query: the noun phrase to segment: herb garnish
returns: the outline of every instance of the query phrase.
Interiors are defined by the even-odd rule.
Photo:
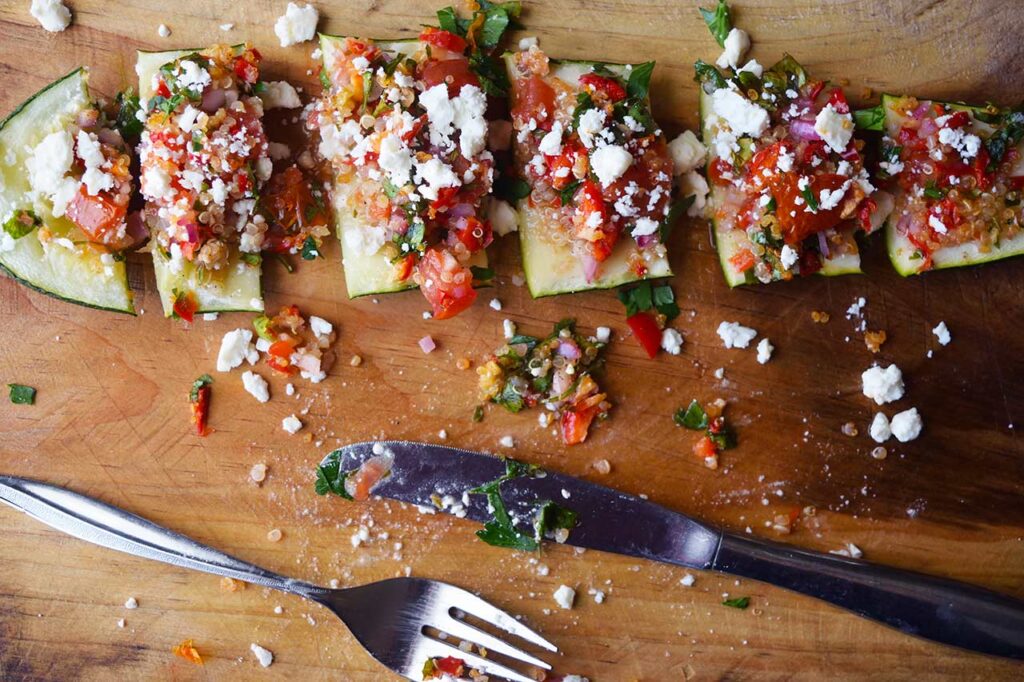
[[[743,597],[728,599],[722,601],[722,605],[739,609],[746,609],[750,603],[750,597]]]
[[[10,402],[14,404],[20,404],[33,405],[36,393],[36,389],[32,387],[15,383],[8,384]]]
[[[699,448],[701,456],[716,455],[721,451],[730,449],[736,446],[736,436],[722,415],[712,418],[695,398],[685,409],[680,409],[674,414],[673,419],[677,426],[681,426],[690,430],[706,432],[701,440],[708,439],[710,443],[706,450],[698,447],[701,445],[700,440],[695,448],[695,453]]]
[[[727,81],[716,66],[707,63],[699,59],[694,63],[695,75],[695,80],[699,83],[701,83],[705,93],[711,94],[715,90],[722,89],[728,87]]]
[[[620,289],[617,294],[619,299],[626,307],[626,316],[631,317],[641,312],[654,309],[666,318],[667,323],[679,315],[680,311],[675,301],[674,292],[669,284],[655,286],[646,281],[630,289]]]
[[[318,249],[317,243],[313,236],[307,236],[301,249],[301,257],[305,260],[313,260],[321,255]]]
[[[133,89],[129,88],[116,94],[115,103],[117,107],[117,113],[114,126],[121,134],[123,139],[128,142],[138,140],[144,128],[143,122],[139,120],[138,115],[141,109],[139,97],[134,93]]]
[[[1017,145],[1024,136],[1024,107],[1006,112],[1003,117],[999,129],[984,142],[990,158],[986,171],[990,173],[995,171],[1003,160],[1008,150]]]
[[[801,195],[805,201],[809,209],[813,212],[817,212],[819,208],[819,203],[810,186],[808,185],[801,190]]]
[[[353,497],[345,490],[345,481],[354,471],[344,471],[340,469],[341,455],[341,450],[332,451],[317,467],[316,472],[315,492],[319,495],[333,494],[353,502]]]
[[[725,0],[719,0],[717,6],[712,10],[699,8],[699,11],[711,33],[720,46],[724,47],[725,40],[732,28],[732,22],[729,8]]]

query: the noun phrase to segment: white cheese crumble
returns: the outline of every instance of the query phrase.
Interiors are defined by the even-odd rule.
[[[246,391],[260,402],[265,403],[269,401],[269,388],[268,383],[265,379],[251,371],[245,371],[242,376],[243,385]]]
[[[553,597],[558,606],[563,609],[572,609],[576,595],[576,591],[572,588],[563,584],[555,591]]]
[[[920,434],[923,425],[922,420],[916,408],[913,408],[896,414],[892,417],[890,425],[892,433],[899,441],[904,443],[916,439]]]
[[[504,236],[510,233],[518,231],[518,215],[511,205],[505,201],[491,196],[488,201],[487,210],[487,216],[492,226],[493,232],[499,236]]]
[[[239,328],[228,332],[223,336],[218,354],[216,368],[218,372],[227,372],[240,365],[247,360],[253,365],[258,359],[258,354],[251,342],[253,335],[251,330]]]
[[[716,61],[716,65],[723,69],[729,67],[736,69],[750,47],[750,40],[748,35],[744,30],[737,28],[732,28],[728,34],[724,42],[724,51]]]
[[[31,0],[30,13],[47,32],[60,32],[66,29],[71,23],[71,11],[59,0]]]
[[[515,447],[515,443],[513,437],[508,435],[502,437],[499,441],[499,445],[506,448],[511,448]]]
[[[941,321],[932,331],[936,337],[940,345],[944,346],[949,344],[951,341],[951,334],[945,322]]]
[[[577,126],[577,132],[581,141],[587,149],[591,149],[597,144],[598,140],[597,136],[603,130],[606,119],[606,115],[603,110],[596,108],[586,109],[579,119]]]
[[[492,298],[489,303],[489,307],[493,310],[498,311],[502,310],[503,306],[500,300],[496,298]]]
[[[679,355],[684,341],[682,335],[676,330],[671,328],[667,328],[662,332],[661,341],[661,348],[672,355]]]
[[[164,24],[160,24],[157,31],[159,36],[165,38],[171,36],[171,31],[169,27]]]
[[[870,425],[869,432],[870,436],[876,443],[883,443],[890,438],[892,434],[889,420],[884,413],[878,412],[875,415]]]
[[[717,333],[722,340],[725,348],[729,349],[734,348],[747,348],[752,340],[757,336],[757,331],[751,328],[743,326],[737,322],[732,322],[722,321],[717,329]]]
[[[607,187],[620,178],[633,163],[633,155],[623,147],[618,145],[605,145],[592,152],[590,159],[592,169],[603,186]]]
[[[459,130],[459,145],[461,153],[467,158],[472,158],[484,150],[487,136],[486,109],[486,97],[480,88],[474,85],[464,85],[455,98],[448,99],[448,85],[441,83],[421,93],[420,103],[426,111],[430,125],[429,132],[431,143],[449,151],[454,147],[451,137],[455,130]]]
[[[735,91],[723,88],[715,91],[712,95],[712,111],[723,120],[736,135],[748,135],[754,137],[758,137],[766,131],[770,122],[768,112],[763,108],[751,102]]]
[[[790,270],[799,260],[799,256],[798,252],[787,244],[785,244],[781,250],[780,255],[780,262],[786,270]]]
[[[981,146],[981,141],[979,137],[969,133],[964,128],[941,128],[938,133],[939,142],[953,147],[966,162],[977,156]]]
[[[694,574],[687,573],[680,580],[680,584],[686,587],[690,587],[694,585],[696,580]]]
[[[635,238],[651,235],[658,231],[659,227],[659,223],[651,218],[643,217],[637,220],[631,234]],[[600,216],[600,214],[595,213],[594,215]]]
[[[557,121],[552,125],[552,130],[545,134],[538,146],[538,150],[542,153],[549,156],[558,156],[562,150],[562,143],[563,127],[561,122]]]
[[[609,342],[611,334],[611,329],[608,327],[601,326],[596,328],[595,333],[595,337],[598,342],[605,343]]]
[[[516,335],[516,326],[514,322],[506,318],[503,322],[503,334],[505,339],[508,340],[512,338]]]
[[[893,364],[884,369],[877,365],[872,366],[862,373],[862,390],[864,395],[872,399],[879,405],[885,404],[900,399],[904,393],[904,385],[901,371],[897,365]]]
[[[74,160],[74,140],[69,132],[61,130],[48,135],[32,149],[30,156],[25,161],[29,182],[33,190],[38,194],[50,197],[53,202],[53,216],[58,217],[64,215],[66,205],[77,189],[77,182],[64,176],[70,169]]]
[[[259,96],[263,103],[264,109],[269,109],[280,108],[289,109],[298,108],[302,106],[301,100],[295,87],[286,81],[272,81],[268,82],[264,82],[265,88]]]
[[[324,319],[317,316],[310,316],[309,320],[310,328],[314,335],[318,337],[327,337],[333,332],[334,328],[332,324]]]
[[[260,665],[265,668],[269,667],[273,663],[274,657],[272,652],[256,643],[251,643],[250,648]]]
[[[840,114],[830,102],[816,115],[814,129],[830,148],[837,153],[844,152],[852,137],[854,126],[851,114],[847,113]]]
[[[139,605],[137,599],[134,597],[129,597],[124,604],[124,608],[131,610],[137,609]]]
[[[275,22],[274,31],[280,42],[281,47],[287,47],[313,39],[319,18],[316,8],[308,3],[301,8],[295,3],[289,1],[285,14],[279,17]]]
[[[929,214],[928,225],[932,228],[937,232],[941,234],[948,234],[948,229],[947,227],[938,216],[934,214]]]
[[[674,175],[680,175],[697,169],[705,163],[707,150],[692,131],[688,130],[678,136],[668,144],[668,149],[674,165]]]
[[[696,170],[683,174],[679,179],[679,187],[680,195],[684,197],[694,196],[694,201],[687,210],[687,215],[693,217],[702,215],[707,204],[707,199],[710,189],[708,184],[703,174]]]
[[[286,417],[282,420],[282,428],[287,432],[294,435],[296,433],[303,427],[303,423],[293,414]]]
[[[768,338],[762,338],[758,344],[756,349],[757,351],[757,355],[756,359],[759,364],[766,364],[770,359],[774,350],[774,346],[770,342]]]

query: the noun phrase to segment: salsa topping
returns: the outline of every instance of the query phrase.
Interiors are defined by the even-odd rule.
[[[201,437],[205,437],[209,433],[208,422],[212,377],[208,374],[203,374],[193,382],[189,395],[191,411],[191,419],[196,429],[196,433]]]
[[[273,369],[286,376],[297,374],[313,383],[318,383],[326,379],[326,371],[329,367],[328,359],[333,361],[333,355],[324,355],[335,339],[333,324],[316,316],[310,316],[308,321],[294,304],[281,308],[278,314],[271,317],[261,315],[252,320],[257,335],[256,350],[264,353],[267,364]]]
[[[602,351],[606,344],[594,338],[583,336],[575,331],[575,320],[567,319],[556,324],[552,333],[542,339],[515,333],[477,369],[481,398],[501,405],[513,413],[542,404],[544,408],[540,421],[544,427],[554,419],[558,420],[563,441],[567,446],[582,443],[586,438],[591,424],[595,418],[605,418],[611,405],[593,377],[593,373],[603,365]]]
[[[643,282],[635,287],[627,289],[619,289],[618,298],[626,306],[627,323],[637,340],[649,357],[653,359],[663,344],[663,337],[668,329],[666,325],[679,315],[679,308],[675,301],[674,292],[669,284],[654,286],[649,282]]]
[[[706,409],[694,398],[687,408],[678,410],[673,417],[675,423],[690,430],[702,431],[703,435],[693,444],[693,453],[710,469],[718,469],[718,457],[720,452],[735,447],[736,443],[735,435],[722,413],[725,403],[721,399],[717,400]]]
[[[340,451],[331,452],[317,468],[317,476],[314,491],[319,495],[333,494],[351,501],[364,501],[368,499],[374,486],[389,475],[394,461],[394,453],[377,442],[373,447],[373,456],[365,460],[358,468],[346,471],[340,468],[341,455]]]

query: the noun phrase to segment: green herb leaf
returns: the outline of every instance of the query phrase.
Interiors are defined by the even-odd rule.
[[[246,263],[253,266],[259,266],[262,262],[262,256],[258,253],[243,253],[239,256],[241,260]]]
[[[481,88],[486,94],[497,97],[506,97],[510,86],[508,76],[503,61],[493,56],[485,54],[479,50],[469,56],[470,68],[477,76],[480,81]]]
[[[990,158],[986,171],[990,173],[995,171],[1003,160],[1008,150],[1016,146],[1024,137],[1024,107],[1009,111],[1004,115],[999,129],[984,142]]]
[[[801,190],[801,195],[812,212],[816,212],[819,207],[818,201],[811,188],[809,185]]]
[[[352,472],[342,471],[340,467],[341,457],[340,451],[333,451],[317,466],[315,488],[316,494],[321,495],[333,494],[348,500],[353,500],[352,496],[345,490],[345,481]]]
[[[569,206],[573,205],[575,195],[581,184],[581,181],[576,180],[559,191],[559,195],[562,206]]]
[[[620,289],[617,294],[619,300],[626,306],[626,318],[631,317],[637,313],[651,309],[653,305],[653,296],[651,283],[645,281],[635,287],[628,289]]]
[[[494,279],[495,273],[493,269],[487,267],[475,266],[471,266],[470,270],[475,281],[483,282],[487,282]]]
[[[25,236],[43,224],[42,222],[32,209],[22,209],[14,212],[3,225],[3,230],[14,239],[19,239]]]
[[[436,15],[441,29],[457,35],[463,36],[465,32],[460,29],[457,19],[457,14],[453,7],[449,6],[437,11]]]
[[[575,527],[578,521],[578,514],[574,511],[563,507],[550,501],[545,501],[538,509],[534,520],[535,540],[539,542],[544,539],[548,532],[560,529],[570,530]]]
[[[118,93],[115,100],[117,111],[114,127],[121,133],[123,139],[127,141],[137,140],[143,131],[144,125],[138,118],[138,114],[141,108],[139,98],[131,88]]]
[[[524,551],[535,551],[538,547],[536,540],[520,532],[510,525],[503,525],[494,521],[490,521],[485,524],[483,529],[476,532],[477,537],[484,542],[493,546],[502,547]]]
[[[500,394],[494,398],[494,402],[503,406],[509,411],[513,413],[517,413],[522,410],[525,405],[523,397],[516,389],[512,381],[506,381]]]
[[[678,306],[675,301],[674,292],[669,284],[654,286],[651,290],[653,307],[660,313],[666,317],[666,322],[670,321],[679,315],[680,311]]]
[[[695,73],[695,80],[702,85],[705,93],[710,94],[716,90],[728,87],[727,81],[717,67],[707,63],[702,60],[697,60],[694,65]]]
[[[737,441],[734,433],[728,426],[723,426],[719,433],[714,433],[708,432],[708,436],[715,444],[719,451],[727,450],[736,447]]]
[[[399,192],[400,188],[394,185],[386,175],[382,178],[382,186],[385,194],[389,199],[393,199]]]
[[[504,172],[494,183],[493,188],[493,194],[497,197],[514,205],[520,200],[529,196],[531,191],[529,184],[521,178],[515,177]]]
[[[741,597],[737,598],[727,599],[722,602],[722,605],[739,609],[746,609],[750,603],[750,597]]]
[[[629,75],[626,87],[627,97],[638,100],[646,100],[648,96],[650,81],[655,65],[655,61],[650,61],[634,66]]]
[[[725,40],[732,28],[732,22],[730,12],[725,0],[720,0],[714,10],[699,8],[700,13],[713,36],[720,46],[724,47]]]
[[[190,402],[195,403],[199,401],[199,395],[201,389],[210,385],[213,381],[212,377],[208,374],[203,374],[194,381],[189,394]]]
[[[585,92],[581,92],[577,94],[577,104],[573,111],[572,120],[572,131],[578,130],[580,118],[586,110],[591,109],[595,107],[593,100],[589,93]]]
[[[36,389],[32,387],[15,383],[8,384],[10,402],[14,404],[20,404],[33,405],[36,393]]]
[[[479,405],[475,407],[472,417],[472,421],[476,423],[482,422],[484,417],[484,409],[482,405]]]
[[[923,190],[923,193],[925,197],[938,200],[944,198],[946,194],[946,190],[937,186],[934,180],[929,180]]]
[[[790,55],[786,53],[783,58],[770,68],[768,72],[774,74],[784,79],[787,88],[791,88],[798,91],[807,81],[807,76],[806,72],[800,64]]]
[[[777,204],[776,200],[774,196],[772,196],[769,201],[764,208],[765,214],[774,214],[777,209]]]
[[[673,228],[679,219],[694,203],[696,199],[696,195],[690,195],[680,200],[678,199],[671,204],[668,214],[663,218],[659,226],[659,239],[662,244],[666,243],[671,233]]]
[[[709,419],[707,414],[698,401],[694,399],[685,410],[680,409],[673,417],[675,423],[688,429],[693,430],[703,430],[707,428],[709,423]]]
[[[325,91],[329,91],[331,89],[332,85],[330,78],[324,66],[319,73],[319,79],[322,86]]]
[[[311,236],[307,236],[303,244],[301,251],[301,257],[305,260],[313,260],[321,255],[316,244],[316,240]]]
[[[875,107],[853,111],[853,118],[856,127],[862,130],[879,131],[883,130],[886,117],[884,107],[880,104]]]
[[[498,6],[494,6],[484,11],[485,18],[476,43],[481,47],[489,49],[497,46],[508,27],[510,22],[509,15],[503,7]]]

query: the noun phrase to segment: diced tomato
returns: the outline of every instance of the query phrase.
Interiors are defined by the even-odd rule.
[[[953,231],[962,224],[963,220],[956,202],[947,197],[932,206],[929,213],[940,221],[945,227],[947,231]],[[929,229],[937,231],[929,223]]]
[[[195,312],[198,310],[198,304],[193,294],[188,293],[177,294],[174,299],[172,306],[173,313],[182,320],[190,323],[193,321]]]
[[[902,148],[906,151],[918,151],[927,149],[927,139],[919,136],[917,128],[903,126],[897,134],[897,141]]]
[[[744,248],[729,258],[729,263],[737,273],[743,273],[752,268],[756,265],[756,257],[753,252],[749,249]]]
[[[242,56],[234,58],[233,69],[236,76],[241,80],[246,83],[252,84],[257,82],[259,78],[259,69],[253,62],[249,61]]]
[[[1008,178],[1008,184],[1011,189],[1020,191],[1020,190],[1024,189],[1024,176],[1012,176]]]
[[[598,262],[602,262],[608,258],[619,236],[619,230],[610,220],[610,212],[608,206],[603,197],[600,186],[596,182],[585,179],[577,190],[574,199],[577,213],[581,218],[582,228],[577,228],[577,233],[585,235],[591,247],[591,254]],[[599,214],[600,222],[596,228],[586,225],[591,221],[594,214]],[[592,230],[597,232],[596,238],[592,238]]]
[[[424,114],[415,119],[407,131],[402,134],[402,141],[408,143],[414,139],[428,122],[428,116]]]
[[[430,203],[430,208],[437,212],[442,209],[446,209],[452,206],[456,203],[456,198],[459,192],[460,187],[444,187],[439,189],[437,198]]]
[[[578,80],[580,84],[595,92],[603,94],[612,102],[620,101],[626,97],[626,92],[622,85],[615,79],[606,77],[593,73],[588,73],[580,76]]]
[[[171,94],[170,90],[166,83],[163,79],[159,79],[157,87],[155,91],[157,95],[166,98],[170,98]]]
[[[177,645],[172,648],[172,653],[196,665],[204,665],[203,659],[194,645],[193,640],[189,639]]]
[[[80,228],[92,241],[109,245],[115,248],[126,246],[133,240],[128,235],[118,236],[118,231],[125,219],[127,210],[127,201],[122,205],[117,204],[109,192],[102,192],[95,196],[88,193],[86,185],[82,184],[76,194],[66,208],[66,216]]]
[[[949,115],[949,118],[944,122],[943,127],[953,129],[965,127],[970,123],[970,115],[965,111],[957,111]]]
[[[871,219],[873,214],[877,208],[877,203],[874,199],[869,197],[862,201],[858,210],[858,223],[865,232],[871,232]]]
[[[828,158],[829,152],[828,148],[823,140],[812,140],[806,142],[800,155],[801,164],[811,164],[815,157],[822,159]]]
[[[973,160],[971,166],[971,171],[976,181],[977,187],[983,191],[988,190],[992,184],[992,178],[987,169],[990,159],[989,153],[985,147],[981,146]]]
[[[424,63],[422,67],[421,78],[428,89],[429,88],[444,82],[447,86],[449,97],[456,97],[465,85],[479,86],[479,80],[477,76],[470,68],[468,60],[464,59],[452,59],[444,60],[430,59]]]
[[[208,423],[209,405],[211,390],[210,385],[205,385],[196,389],[196,400],[190,402],[192,414],[192,421],[196,428],[196,434],[202,437],[207,435],[208,431]]]
[[[545,156],[548,169],[547,178],[554,189],[558,190],[563,189],[576,180],[573,169],[581,157],[586,157],[586,150],[576,138],[566,141],[563,145],[561,154],[557,156]]]
[[[388,462],[381,457],[371,457],[365,461],[351,477],[352,487],[352,497],[357,501],[363,501],[368,500],[372,489],[390,470]]]
[[[815,100],[825,86],[825,81],[815,81],[809,84],[808,96],[810,100]]]
[[[424,296],[431,305],[434,319],[446,319],[456,315],[470,306],[477,297],[477,293],[472,287],[472,274],[469,268],[462,266],[454,256],[446,250],[438,248],[430,248],[424,254],[417,267],[421,282],[420,287]]]
[[[586,439],[591,423],[600,410],[598,404],[587,407],[574,407],[564,412],[561,419],[561,434],[563,441],[566,445],[575,445],[581,443]]]
[[[408,254],[396,265],[395,276],[396,281],[403,282],[411,276],[417,258],[412,254]]]
[[[723,158],[720,157],[715,159],[709,167],[708,174],[712,184],[722,186],[731,184],[731,180],[734,171],[733,164]]]
[[[711,457],[715,457],[718,453],[718,449],[714,442],[709,436],[705,435],[700,438],[693,446],[693,453],[695,455],[703,460]]]
[[[457,221],[451,226],[455,236],[470,252],[477,252],[486,247],[492,240],[492,231],[490,223],[471,216]]]
[[[266,361],[273,369],[286,375],[292,375],[296,372],[296,368],[292,364],[290,359],[294,349],[295,345],[285,340],[280,340],[273,343],[268,349]]]
[[[842,203],[830,209],[820,209],[815,212],[810,211],[804,193],[811,193],[817,201],[820,197],[823,189],[834,191],[843,185],[847,178],[836,174],[825,174],[810,176],[807,190],[801,190],[798,185],[799,176],[795,174],[777,174],[771,179],[770,186],[777,205],[776,214],[785,241],[791,245],[799,243],[809,236],[834,226],[839,222],[842,209]],[[797,198],[801,198],[801,203],[797,203]]]
[[[831,91],[828,101],[839,114],[844,114],[850,113],[850,109],[843,90],[839,88],[836,88]]]
[[[532,119],[536,121],[539,129],[550,130],[553,120],[556,96],[554,89],[539,76],[533,75],[526,78],[521,78],[516,80],[512,89],[512,99],[511,114],[514,120],[525,123]]]
[[[435,665],[438,670],[445,673],[456,676],[460,676],[464,674],[465,663],[463,660],[450,656],[443,658],[435,659]]]
[[[467,46],[466,40],[456,34],[434,27],[426,27],[421,33],[419,37],[420,41],[454,52],[460,53],[464,52]]]
[[[657,354],[660,348],[662,332],[659,328],[655,317],[649,312],[641,311],[627,318],[627,323],[635,337],[649,357],[653,359]]]

